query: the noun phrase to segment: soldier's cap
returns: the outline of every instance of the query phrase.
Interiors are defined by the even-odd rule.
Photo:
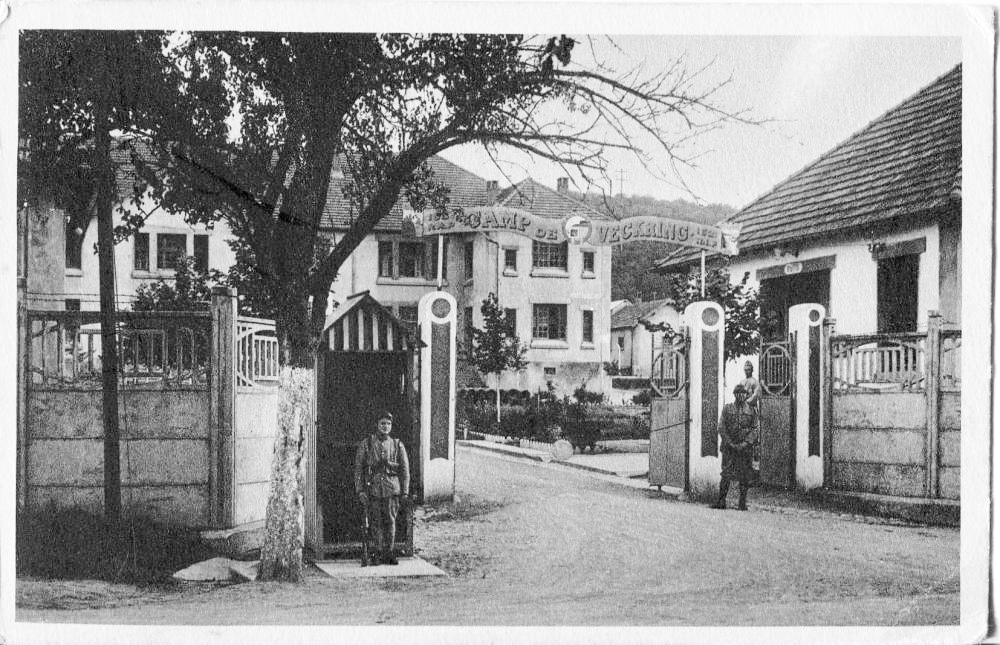
[[[747,360],[748,361],[745,361],[744,367],[750,366],[748,367],[753,367],[753,363],[751,361]]]
[[[385,419],[389,420],[391,422],[393,421],[393,417],[392,413],[387,411],[384,411],[378,416],[377,421],[379,421]]]
[[[737,384],[734,389],[733,391],[734,395],[738,393],[746,393],[746,388],[741,384]]]

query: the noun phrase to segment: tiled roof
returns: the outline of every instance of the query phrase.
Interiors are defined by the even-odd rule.
[[[552,218],[561,218],[576,214],[580,214],[592,219],[606,220],[611,219],[608,215],[567,193],[553,190],[529,178],[502,190],[498,198],[498,205],[527,211],[537,216]]]
[[[629,303],[611,315],[611,329],[631,328],[638,324],[639,320],[645,317],[660,307],[674,303],[673,299],[662,299],[658,300],[632,303]]]
[[[465,207],[483,206],[487,204],[486,180],[454,164],[439,156],[433,156],[427,160],[435,181],[443,184],[449,188],[450,204]],[[331,177],[326,206],[321,222],[321,229],[347,230],[358,214],[353,213],[348,200],[344,198],[343,189],[347,183],[351,181],[351,172],[348,164],[335,162]],[[378,231],[398,231],[401,227],[402,210],[410,208],[405,197],[401,196],[389,213],[374,228]]]
[[[879,118],[726,220],[743,224],[738,244],[741,252],[822,237],[843,230],[859,230],[902,217],[916,217],[936,214],[949,207],[961,179],[962,70],[960,64]],[[687,249],[683,249],[656,263],[658,270],[684,265],[699,257]]]

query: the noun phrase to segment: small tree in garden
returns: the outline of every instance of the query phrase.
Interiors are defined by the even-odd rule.
[[[747,285],[750,273],[745,273],[741,281],[735,284],[731,283],[728,268],[720,267],[706,271],[705,288],[705,297],[701,295],[700,271],[696,269],[686,274],[673,274],[669,275],[670,287],[670,296],[675,300],[677,309],[682,312],[690,303],[705,300],[717,302],[723,307],[725,315],[725,361],[757,353],[759,345],[759,300],[757,290]]]
[[[217,270],[209,273],[200,271],[195,268],[194,258],[189,256],[177,260],[173,268],[175,272],[173,278],[169,280],[161,278],[155,282],[141,285],[136,289],[136,298],[132,307],[134,311],[186,311],[207,310],[212,283],[223,283],[222,277]]]
[[[497,423],[500,423],[500,375],[507,371],[521,371],[526,365],[524,358],[527,349],[520,341],[516,333],[514,322],[500,306],[496,293],[490,293],[481,306],[484,323],[483,329],[472,328],[473,345],[469,356],[470,363],[481,372],[495,377]]]

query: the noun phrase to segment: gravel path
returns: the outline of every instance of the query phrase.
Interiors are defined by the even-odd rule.
[[[144,590],[101,583],[18,580],[17,620],[146,624],[356,624],[497,625],[955,625],[959,619],[959,530],[856,520],[831,513],[775,512],[751,506],[751,512],[715,511],[700,505],[669,500],[648,491],[568,468],[535,464],[461,447],[458,453],[458,502],[417,510],[417,554],[448,572],[449,578],[332,580],[313,568],[303,586],[281,584],[201,585],[173,589]]]

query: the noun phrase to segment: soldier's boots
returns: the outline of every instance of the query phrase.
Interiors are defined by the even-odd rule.
[[[391,551],[383,554],[381,558],[382,563],[389,565],[398,565],[398,560]]]
[[[726,509],[726,500],[729,489],[729,480],[723,479],[720,483],[719,497],[715,504],[711,505],[711,508],[716,509]]]
[[[747,505],[746,501],[747,497],[747,487],[745,483],[740,485],[739,497],[738,510],[743,511],[747,511]]]

